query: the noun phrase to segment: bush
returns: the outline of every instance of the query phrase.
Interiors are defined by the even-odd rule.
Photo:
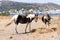
[[[24,14],[28,14],[26,15],[31,14],[31,12],[27,12]]]
[[[10,14],[8,12],[4,12],[3,14],[3,11],[0,15],[4,16],[8,16]]]

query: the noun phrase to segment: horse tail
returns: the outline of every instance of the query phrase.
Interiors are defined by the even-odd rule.
[[[12,18],[6,26],[6,27],[10,25],[14,20],[14,17],[12,17]]]

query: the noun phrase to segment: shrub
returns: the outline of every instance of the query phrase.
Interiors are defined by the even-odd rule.
[[[26,15],[31,14],[31,12],[27,12],[24,14],[28,14]]]
[[[8,16],[10,14],[7,12],[2,12],[0,15],[4,16]]]

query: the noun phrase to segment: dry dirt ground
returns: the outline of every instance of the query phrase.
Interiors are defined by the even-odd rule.
[[[47,28],[45,24],[41,21],[41,17],[40,16],[37,23],[35,23],[35,19],[31,24],[31,28],[32,32],[29,32],[29,28],[28,26],[27,31],[29,33],[23,34],[25,30],[26,24],[19,24],[17,29],[19,33],[20,34],[16,34],[15,31],[15,26],[14,28],[15,25],[13,21],[12,24],[7,27],[5,25],[9,23],[9,20],[12,18],[9,16],[0,16],[0,40],[60,40],[60,17],[58,16],[54,16],[52,17],[50,26]]]

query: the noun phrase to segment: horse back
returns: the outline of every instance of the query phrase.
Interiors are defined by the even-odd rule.
[[[18,15],[18,17],[16,22],[17,24],[20,23],[24,23],[22,24],[27,23],[28,18],[27,20],[26,16]]]

